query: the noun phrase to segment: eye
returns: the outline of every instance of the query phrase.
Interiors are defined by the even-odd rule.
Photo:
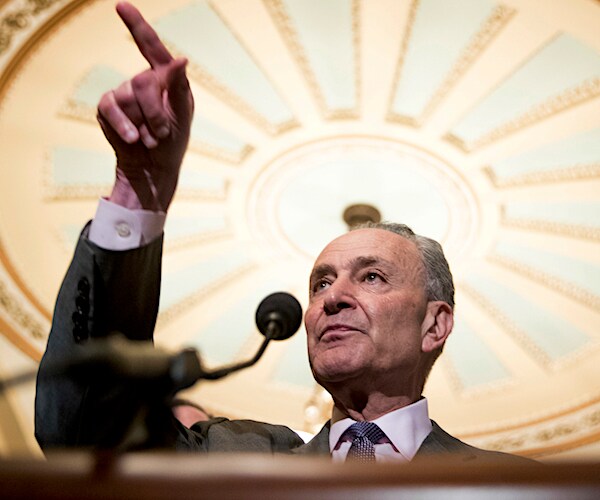
[[[312,287],[312,291],[313,293],[317,293],[322,290],[326,289],[330,284],[331,283],[327,280],[322,278],[314,282],[314,283]]]
[[[383,281],[383,277],[377,272],[374,271],[370,271],[366,273],[364,277],[364,281],[368,283],[377,283],[375,282]]]

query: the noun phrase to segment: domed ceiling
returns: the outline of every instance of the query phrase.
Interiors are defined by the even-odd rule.
[[[432,417],[448,430],[473,444],[546,458],[576,454],[600,458],[600,2],[593,0],[362,0],[173,0],[166,2],[139,0],[136,4],[175,54],[186,56],[196,104],[191,143],[167,223],[161,304],[156,339],[166,349],[196,346],[210,367],[250,358],[262,340],[254,325],[254,310],[264,295],[279,290],[290,291],[306,306],[308,273],[318,252],[330,240],[348,230],[341,215],[352,204],[373,205],[385,219],[406,223],[443,243],[457,283],[457,325],[426,387]],[[0,137],[2,158],[0,196],[0,373],[4,380],[36,367],[46,342],[54,300],[82,225],[93,217],[98,197],[109,192],[114,170],[114,158],[95,120],[95,106],[101,94],[146,67],[110,1],[18,0],[0,2]],[[290,340],[272,345],[258,365],[220,382],[202,382],[186,394],[216,414],[282,423],[311,433],[329,416],[330,402],[311,379],[303,330]],[[0,397],[0,452],[35,448],[32,423],[33,383],[10,387]]]

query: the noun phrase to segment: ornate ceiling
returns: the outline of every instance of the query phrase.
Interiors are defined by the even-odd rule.
[[[457,326],[426,387],[432,416],[449,431],[474,444],[543,457],[600,456],[600,34],[600,2],[593,0],[212,0],[137,1],[137,5],[176,54],[186,54],[197,110],[179,189],[167,222],[162,299],[156,342],[169,350],[194,345],[212,367],[250,357],[262,340],[254,326],[254,311],[263,296],[275,290],[291,291],[306,305],[307,274],[322,245],[346,230],[342,215],[347,206],[361,202],[375,206],[385,219],[402,222],[444,243],[457,285]],[[114,159],[95,121],[95,104],[102,93],[145,66],[109,1],[0,0],[0,130],[2,181],[0,185],[0,375],[5,379],[34,368],[43,352],[55,297],[81,226],[93,216],[97,198],[110,190]],[[259,365],[221,382],[199,384],[188,394],[216,414],[284,423],[309,432],[326,418],[329,403],[311,381],[302,330],[291,340],[271,346]],[[8,389],[0,398],[0,453],[35,449],[32,427],[32,383]]]

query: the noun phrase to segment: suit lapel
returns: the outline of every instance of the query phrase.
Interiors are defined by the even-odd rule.
[[[471,460],[476,457],[472,450],[473,448],[457,439],[446,432],[432,419],[432,432],[426,437],[414,458],[421,458],[433,455],[453,454],[456,458],[460,457],[464,460]]]

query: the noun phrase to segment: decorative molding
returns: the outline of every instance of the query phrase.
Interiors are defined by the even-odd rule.
[[[472,287],[462,282],[459,288],[488,314],[502,329],[508,333],[525,352],[542,367],[546,369],[551,369],[552,361],[515,323],[497,308],[486,298]]]
[[[405,60],[408,49],[410,38],[411,38],[419,3],[419,0],[412,0],[409,10],[408,18],[404,35],[401,42],[400,51],[391,87],[391,91],[388,101],[388,112],[386,118],[388,121],[393,122],[400,123],[412,126],[417,126],[417,121],[411,117],[394,114],[392,111],[396,91],[400,81]]]
[[[217,289],[221,289],[231,283],[239,279],[243,275],[248,273],[258,268],[257,263],[248,263],[220,277],[213,282],[208,284],[199,290],[189,295],[180,301],[159,313],[157,320],[155,331],[159,331],[168,323],[189,310],[196,305],[210,293]]]
[[[497,188],[504,188],[530,186],[546,183],[564,182],[594,179],[600,177],[600,163],[585,165],[577,165],[549,171],[539,171],[522,174],[504,178],[497,176],[491,165],[486,166],[482,169],[492,183]]]
[[[388,120],[399,122],[413,126],[420,126],[440,104],[456,84],[466,73],[469,68],[507,24],[517,11],[504,5],[497,5],[478,31],[472,38],[442,82],[425,106],[420,116],[414,117],[395,114],[392,108],[393,98],[390,102],[390,107],[388,113]],[[393,88],[395,93],[397,81]]]
[[[252,52],[240,37],[226,17],[222,15],[216,6],[214,0],[208,0],[208,5],[219,18],[223,24],[235,38],[239,45],[243,48],[255,65],[262,73],[266,78],[268,73],[264,69],[259,60],[254,57]],[[279,124],[273,124],[269,122],[270,126],[274,128],[275,132],[271,132],[269,133],[280,134],[300,125],[294,117],[290,120]],[[281,93],[270,80],[273,90],[274,90],[290,112],[292,109]]]
[[[238,165],[245,161],[254,150],[254,147],[246,144],[238,154],[214,146],[205,142],[191,139],[188,147],[188,151],[224,162],[231,164]]]
[[[421,124],[445,98],[451,89],[465,74],[469,68],[490,44],[501,31],[505,27],[517,11],[504,5],[497,5],[478,32],[473,37],[460,56],[440,86],[435,92],[430,100],[426,105],[422,114],[417,120]]]
[[[327,105],[316,76],[308,59],[291,20],[281,0],[262,0],[265,6],[270,14],[288,49],[304,77],[310,91],[323,117],[329,120],[356,119],[360,116],[359,108],[361,83],[360,70],[361,66],[360,55],[360,0],[352,0],[352,25],[355,62],[355,95],[356,107],[349,109],[330,109]]]
[[[25,2],[21,2],[22,5],[9,12],[5,13],[0,22],[0,55],[6,52],[11,46],[14,36],[30,27],[35,18],[54,5],[61,3],[66,3],[65,0],[28,0]]]
[[[537,219],[513,218],[506,215],[506,206],[501,206],[501,224],[505,226],[541,232],[546,232],[571,237],[592,241],[600,241],[600,228],[578,225],[561,223],[552,221]]]
[[[0,280],[0,305],[12,319],[22,330],[22,332],[27,334],[33,339],[37,341],[45,339],[47,335],[46,329],[24,309],[17,298],[11,293],[9,291],[6,285]]]
[[[510,335],[513,339],[539,366],[548,371],[554,372],[576,362],[579,359],[588,353],[591,344],[589,343],[566,355],[561,356],[559,360],[553,360],[522,330],[507,316],[494,306],[494,304],[471,286],[461,282],[460,288],[494,320],[497,324],[501,325],[502,329]]]
[[[515,385],[515,379],[508,377],[472,387],[465,387],[460,378],[455,368],[455,365],[446,352],[446,355],[442,355],[436,362],[434,366],[438,366],[443,370],[445,377],[453,391],[460,397],[464,399],[475,399],[502,391]]]
[[[299,126],[299,123],[294,119],[278,124],[274,124],[269,121],[249,104],[230,89],[215,78],[202,67],[190,60],[187,67],[189,76],[193,80],[231,108],[243,116],[255,125],[272,135],[277,135]],[[182,55],[169,45],[169,50],[175,55]]]
[[[568,109],[576,106],[594,98],[600,95],[600,78],[593,78],[573,88],[569,89],[534,106],[526,112],[518,117],[503,124],[471,142],[468,142],[451,133],[447,134],[444,138],[451,143],[458,147],[464,152],[471,152],[477,149],[490,144],[509,135]]]
[[[554,418],[516,430],[514,429],[474,438],[468,439],[471,444],[487,449],[509,452],[517,452],[522,455],[538,457],[557,453],[600,440],[600,403],[597,402],[581,410]]]
[[[523,275],[545,286],[550,289],[558,291],[567,296],[597,311],[600,311],[600,298],[592,293],[574,284],[561,279],[557,277],[511,259],[497,254],[491,254],[486,258],[491,262],[511,270],[520,275]]]

